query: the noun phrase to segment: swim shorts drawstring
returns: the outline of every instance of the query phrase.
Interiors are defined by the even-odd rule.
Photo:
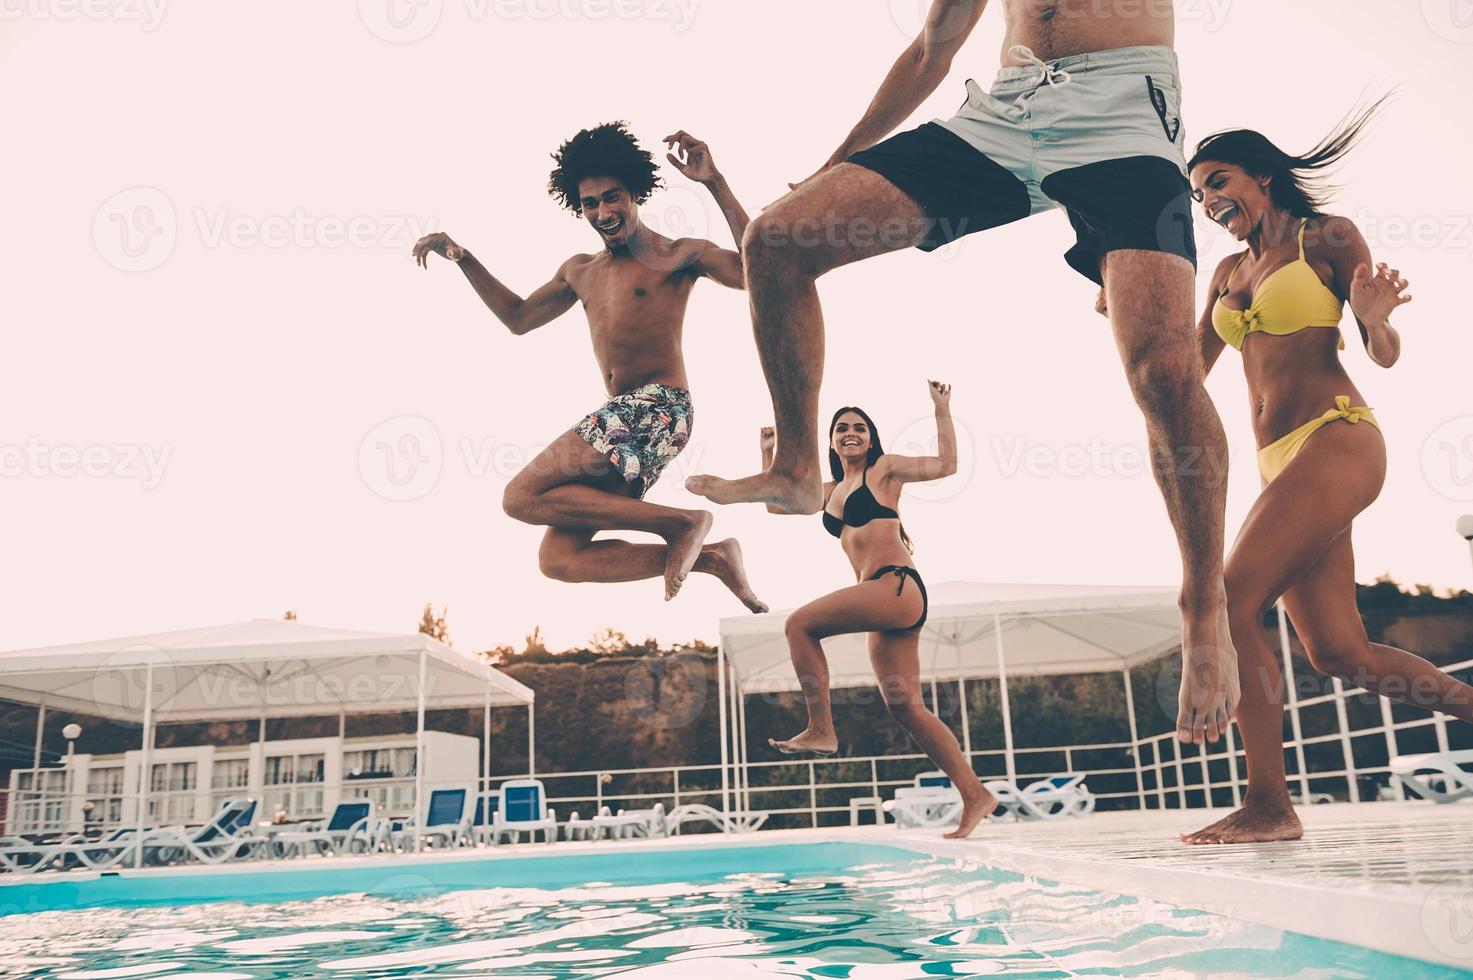
[[[1030,48],[1024,45],[1014,45],[1009,48],[1008,57],[1023,62],[1025,66],[1038,69],[1043,73],[1039,83],[1046,83],[1053,88],[1059,88],[1069,84],[1073,77],[1069,72],[1039,58],[1035,54]]]

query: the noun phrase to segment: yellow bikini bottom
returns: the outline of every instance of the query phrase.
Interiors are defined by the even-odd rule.
[[[1259,450],[1257,458],[1260,472],[1266,484],[1278,476],[1298,454],[1309,437],[1323,426],[1333,421],[1342,420],[1353,424],[1363,420],[1380,430],[1371,409],[1363,406],[1351,408],[1349,396],[1335,396],[1335,407],[1297,428],[1271,444]]]

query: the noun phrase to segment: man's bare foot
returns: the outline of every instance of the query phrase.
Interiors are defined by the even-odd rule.
[[[1226,735],[1240,698],[1241,691],[1237,657],[1230,635],[1226,609],[1197,621],[1184,619],[1182,671],[1176,736],[1183,743],[1217,742]]]
[[[789,477],[769,470],[757,475],[736,480],[729,480],[707,475],[692,476],[685,483],[689,491],[722,505],[738,503],[763,503],[777,513],[805,515],[817,513],[823,503],[821,482],[816,473],[809,479]]]
[[[704,539],[714,521],[712,515],[705,511],[692,511],[690,525],[682,531],[666,539],[668,548],[664,573],[666,601],[672,600],[676,596],[701,553]]]
[[[753,613],[766,613],[769,609],[768,605],[756,597],[748,581],[742,555],[741,547],[736,539],[730,538],[706,547],[705,552],[712,564],[711,573],[721,580],[734,595]]]
[[[1291,803],[1286,802],[1269,805],[1254,805],[1250,799],[1243,807],[1196,833],[1179,835],[1182,842],[1191,845],[1229,844],[1297,840],[1303,837],[1303,828]]]
[[[947,839],[967,839],[979,823],[994,812],[999,804],[996,797],[979,782],[975,791],[963,794],[964,804],[958,827],[943,836]]]
[[[787,740],[768,739],[768,745],[784,754],[810,753],[820,755],[832,755],[837,753],[837,737],[835,733],[815,733],[805,728],[803,732]]]

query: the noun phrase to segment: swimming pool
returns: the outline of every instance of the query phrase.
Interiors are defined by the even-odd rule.
[[[571,978],[622,975],[634,980],[794,977],[894,980],[937,977],[1014,976],[1448,977],[1453,970],[1141,899],[1117,896],[990,869],[971,858],[936,858],[882,845],[830,842],[805,845],[725,846],[444,862],[358,862],[339,868],[160,874],[13,884],[0,897],[10,909],[35,908],[0,917],[0,975],[79,980],[250,980],[285,977]]]

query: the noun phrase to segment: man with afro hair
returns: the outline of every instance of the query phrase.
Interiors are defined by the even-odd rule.
[[[424,269],[432,252],[457,264],[481,300],[513,334],[521,335],[554,321],[578,302],[583,306],[609,401],[560,436],[508,483],[503,509],[517,520],[548,528],[540,550],[540,568],[549,577],[566,582],[622,582],[664,577],[666,600],[673,599],[692,570],[717,576],[752,612],[767,611],[750,589],[737,540],[704,543],[713,520],[709,511],[680,509],[649,503],[642,498],[688,441],[694,417],[680,341],[690,289],[703,277],[732,288],[745,288],[741,254],[698,238],[669,238],[642,223],[638,209],[661,185],[656,162],[618,121],[581,131],[559,147],[547,190],[559,205],[587,222],[600,241],[599,251],[568,258],[548,282],[523,298],[496,279],[470,252],[441,231],[420,239],[412,255]],[[749,219],[718,170],[705,143],[681,131],[666,137],[667,159],[681,174],[706,186],[722,210],[738,244]],[[663,545],[593,537],[602,530],[648,531],[664,539]]]

